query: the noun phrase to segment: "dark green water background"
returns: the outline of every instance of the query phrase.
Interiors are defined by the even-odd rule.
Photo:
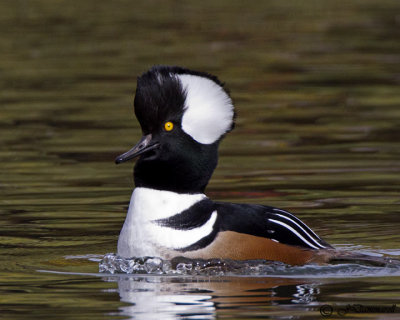
[[[117,238],[124,219],[132,188],[132,164],[114,166],[114,157],[132,146],[141,135],[133,114],[132,103],[136,77],[154,64],[176,64],[217,74],[231,91],[238,115],[236,128],[221,145],[219,165],[206,192],[215,200],[267,204],[293,211],[329,242],[338,246],[400,257],[400,4],[399,0],[300,1],[130,1],[4,0],[0,5],[0,319],[287,319],[320,319],[320,305],[333,305],[335,318],[398,319],[398,314],[376,313],[336,315],[336,308],[350,304],[400,306],[400,277],[326,278],[322,279],[161,277],[104,278],[88,275],[98,271],[98,262],[90,260],[116,250]],[[62,273],[44,273],[37,270],[54,270]],[[67,272],[87,273],[78,276]]]

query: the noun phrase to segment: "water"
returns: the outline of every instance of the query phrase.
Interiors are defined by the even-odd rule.
[[[139,257],[126,259],[112,253],[104,255],[99,263],[99,272],[111,274],[134,274],[157,275],[178,275],[201,276],[243,276],[266,277],[335,278],[365,277],[388,276],[400,276],[400,260],[387,258],[381,263],[374,263],[347,261],[342,261],[325,265],[310,264],[301,266],[293,266],[274,261],[258,260],[246,260],[244,261],[216,259],[190,259],[182,257],[176,257],[171,260],[163,260],[157,257]]]
[[[152,65],[159,63],[183,65],[217,74],[231,91],[238,113],[236,129],[221,144],[219,164],[206,192],[214,200],[272,205],[294,212],[326,240],[337,247],[396,258],[400,258],[399,211],[400,179],[399,1],[268,1],[252,4],[236,1],[150,1],[139,3],[122,0],[109,2],[79,1],[20,0],[0,2],[0,319],[128,319],[191,319],[269,319],[321,319],[321,309],[346,319],[397,319],[398,315],[386,311],[361,313],[355,306],[400,306],[400,277],[396,272],[357,265],[299,269],[284,268],[285,274],[238,275],[158,274],[99,274],[99,264],[106,253],[114,252],[133,186],[131,165],[115,166],[112,159],[126,150],[141,136],[131,108],[136,76]],[[343,309],[350,311],[343,316],[337,314]]]

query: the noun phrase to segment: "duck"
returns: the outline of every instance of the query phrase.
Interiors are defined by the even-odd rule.
[[[118,239],[118,255],[124,258],[151,256],[166,259],[181,257],[204,259],[260,260],[277,261],[291,265],[302,265],[310,263],[326,263],[342,255],[291,212],[271,206],[215,201],[206,196],[205,189],[218,163],[218,148],[221,141],[235,126],[236,114],[231,96],[223,83],[215,76],[206,72],[191,70],[183,67],[156,65],[138,77],[134,103],[134,111],[142,131],[142,137],[134,147],[116,158],[114,162],[118,164],[137,158],[133,172],[135,187],[132,194],[127,215]]]

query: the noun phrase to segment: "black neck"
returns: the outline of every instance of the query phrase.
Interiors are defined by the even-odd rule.
[[[139,159],[136,163],[134,170],[134,179],[136,187],[145,187],[160,190],[164,190],[182,193],[203,193],[214,170],[217,164],[218,159],[217,154],[217,144],[208,146],[208,150],[204,150],[201,154],[196,153],[195,155],[187,154],[185,158],[181,158],[170,160],[161,160],[155,159],[153,160]]]

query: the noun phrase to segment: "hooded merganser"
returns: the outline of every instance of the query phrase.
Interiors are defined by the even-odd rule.
[[[235,114],[231,98],[218,78],[207,73],[189,70],[181,67],[155,66],[138,78],[134,107],[136,116],[142,128],[143,137],[132,149],[116,158],[116,164],[121,163],[139,156],[134,168],[134,181],[136,186],[132,195],[127,216],[118,240],[118,255],[127,258],[138,256],[157,256],[167,260],[180,255],[191,258],[216,258],[242,260],[259,259],[281,261],[295,266],[311,262],[326,262],[334,255],[335,250],[300,220],[287,211],[263,205],[240,204],[212,201],[203,192],[217,164],[218,156],[218,146],[224,135],[233,129]]]

